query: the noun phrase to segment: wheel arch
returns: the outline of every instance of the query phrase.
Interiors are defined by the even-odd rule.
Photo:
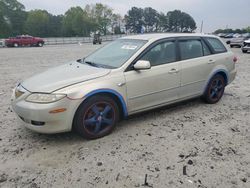
[[[126,103],[122,95],[116,91],[111,89],[97,89],[99,90],[95,90],[90,92],[84,96],[84,98],[83,102],[87,100],[89,98],[93,96],[100,95],[105,95],[111,97],[117,104],[119,108],[120,112],[120,118],[124,118],[128,116],[127,107]]]
[[[214,76],[218,74],[223,76],[223,77],[225,80],[225,84],[228,85],[228,80],[229,76],[228,78],[228,72],[224,69],[219,69],[211,73],[207,81],[204,89],[203,92],[204,94],[206,92],[208,85],[210,81]]]

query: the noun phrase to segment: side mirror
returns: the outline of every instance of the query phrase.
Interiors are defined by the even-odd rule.
[[[134,67],[135,70],[144,70],[152,68],[151,67],[151,65],[149,61],[144,60],[140,60],[136,62],[133,67]]]

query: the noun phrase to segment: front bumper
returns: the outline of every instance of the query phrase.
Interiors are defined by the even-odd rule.
[[[242,50],[246,50],[250,51],[250,45],[248,46],[244,46],[243,45]]]
[[[14,111],[25,127],[36,132],[49,134],[56,133],[67,132],[71,130],[73,121],[74,115],[81,101],[77,100],[71,100],[66,97],[60,100],[53,103],[43,104],[33,103],[25,101],[25,99],[29,94],[25,94],[16,99],[14,95],[12,96],[11,103],[12,107]],[[65,107],[66,111],[58,113],[49,113],[53,110],[60,109]]]
[[[231,40],[230,45],[233,46],[240,46],[240,48],[243,44],[243,42],[232,42]]]

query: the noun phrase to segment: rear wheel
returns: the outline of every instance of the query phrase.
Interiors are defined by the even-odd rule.
[[[90,98],[81,105],[78,109],[75,115],[73,126],[74,128],[77,132],[78,133],[85,138],[90,139],[94,139],[102,137],[107,135],[112,132],[119,118],[119,110],[118,106],[113,99],[107,96],[102,96],[98,95]]]
[[[208,85],[205,93],[203,97],[207,103],[212,104],[217,103],[222,97],[224,93],[225,86],[226,86],[224,77],[222,75],[218,74],[211,79]]]
[[[242,50],[243,53],[247,53],[247,50]]]

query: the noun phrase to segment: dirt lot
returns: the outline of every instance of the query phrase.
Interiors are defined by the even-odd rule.
[[[90,44],[81,45],[47,46],[40,48],[6,48],[0,49],[0,127],[0,187],[95,187],[162,187],[203,187],[214,188],[223,187],[227,188],[236,187],[250,187],[250,77],[250,54],[242,54],[239,49],[232,49],[240,59],[237,64],[238,72],[236,80],[226,88],[224,97],[218,104],[212,105],[204,104],[201,100],[197,99],[172,106],[148,112],[131,117],[127,120],[121,122],[112,135],[97,140],[89,141],[85,140],[73,133],[69,133],[53,135],[43,135],[32,132],[24,128],[15,116],[10,107],[10,98],[12,89],[18,81],[49,68],[81,57],[89,53],[99,46],[94,46]],[[147,183],[143,182],[147,173]]]

